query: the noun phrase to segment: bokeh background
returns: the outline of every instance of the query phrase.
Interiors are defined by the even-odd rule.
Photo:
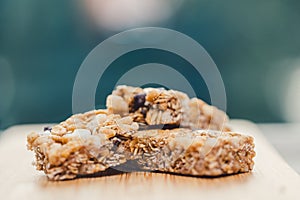
[[[0,130],[14,124],[48,122],[57,122],[72,114],[72,92],[75,76],[81,64],[90,51],[103,40],[117,33],[130,28],[148,26],[155,26],[164,27],[176,30],[188,35],[200,43],[209,53],[217,65],[222,75],[226,87],[228,107],[227,111],[230,117],[248,119],[257,122],[300,122],[300,0],[255,0],[249,1],[229,0],[225,1],[213,0],[82,0],[67,1],[55,0],[50,1],[28,0],[0,0]],[[156,50],[147,49],[129,53],[121,57],[111,65],[99,83],[96,103],[98,107],[103,107],[105,103],[105,96],[111,92],[113,85],[123,72],[136,65],[151,62],[156,62],[175,67],[188,67],[188,63],[172,54]],[[209,97],[205,85],[200,78],[197,86],[199,91],[198,96],[209,102]],[[190,81],[196,78],[192,71],[187,71],[186,76]]]

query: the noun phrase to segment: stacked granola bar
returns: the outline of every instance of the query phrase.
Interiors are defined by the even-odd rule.
[[[133,117],[134,121],[144,124],[151,125],[165,125],[168,127],[185,127],[195,129],[229,130],[225,123],[228,121],[228,116],[222,111],[213,106],[208,105],[202,100],[195,98],[190,99],[185,93],[174,90],[166,90],[163,88],[148,88],[142,89],[142,88],[126,86],[122,85],[117,87],[107,98],[107,108],[110,113],[119,114],[125,116],[129,115]]]
[[[231,132],[217,131],[224,125],[222,120],[213,122],[215,130],[202,130],[194,128],[201,127],[209,128],[207,123],[214,117],[201,113],[202,117],[210,118],[203,120],[192,118],[184,121],[184,116],[188,116],[187,109],[191,109],[191,101],[184,93],[157,89],[143,90],[145,89],[121,86],[108,97],[108,109],[91,111],[81,114],[74,115],[54,127],[47,128],[40,133],[32,133],[27,136],[28,149],[35,152],[35,163],[37,170],[43,170],[50,180],[59,180],[72,179],[80,176],[104,171],[112,167],[118,167],[130,162],[135,162],[137,169],[152,170],[199,176],[216,176],[251,171],[254,164],[253,159],[255,155],[254,146],[252,137]],[[163,106],[162,98],[181,108],[171,105]],[[222,111],[209,107],[226,118],[228,118]],[[152,117],[156,120],[151,120],[151,114],[160,113],[160,117]],[[157,129],[156,125],[167,125],[164,129]],[[184,128],[176,128],[183,123],[187,123]],[[175,99],[173,93],[178,93]],[[151,92],[156,94],[151,97]],[[142,113],[145,108],[146,114]],[[115,100],[119,102],[114,105]],[[162,94],[157,94],[158,90]],[[138,99],[142,96],[142,101]],[[207,105],[202,105],[201,109]],[[173,127],[169,125],[177,125]]]

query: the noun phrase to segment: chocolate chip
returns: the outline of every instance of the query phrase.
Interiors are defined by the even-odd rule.
[[[132,112],[134,112],[140,108],[141,107],[143,107],[146,99],[146,94],[138,94],[134,96],[132,108]]]
[[[50,127],[44,127],[44,129],[42,130],[46,131],[50,131],[51,133],[52,128]]]

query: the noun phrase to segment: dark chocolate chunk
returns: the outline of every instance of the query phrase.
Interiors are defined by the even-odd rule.
[[[134,96],[132,107],[131,111],[134,112],[140,108],[141,107],[143,107],[146,100],[146,94],[138,94]]]
[[[42,130],[46,131],[50,131],[51,133],[52,128],[50,127],[44,127],[44,129]]]

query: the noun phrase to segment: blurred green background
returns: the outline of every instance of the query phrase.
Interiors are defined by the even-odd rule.
[[[184,33],[196,40],[207,50],[217,65],[222,75],[226,87],[228,107],[227,111],[230,117],[248,119],[258,122],[280,122],[299,121],[300,83],[299,79],[300,59],[300,1],[294,0],[257,0],[247,1],[229,0],[225,1],[215,0],[171,0],[167,1],[151,0],[144,1],[124,0],[115,1],[103,0],[62,1],[58,0],[47,1],[31,0],[0,0],[0,129],[6,128],[10,125],[24,123],[55,122],[62,120],[72,114],[72,92],[75,76],[81,64],[90,51],[103,40],[119,32],[133,27],[154,26],[167,27]],[[122,56],[112,64],[99,84],[97,95],[97,107],[103,107],[105,103],[105,96],[111,92],[113,85],[120,75],[120,71],[128,70],[135,65],[151,62],[163,63],[173,67],[189,65],[174,55],[156,50],[141,50]],[[198,88],[200,92],[199,96],[209,102],[209,97],[204,83],[199,80]],[[191,71],[186,74],[190,80],[197,78]]]

